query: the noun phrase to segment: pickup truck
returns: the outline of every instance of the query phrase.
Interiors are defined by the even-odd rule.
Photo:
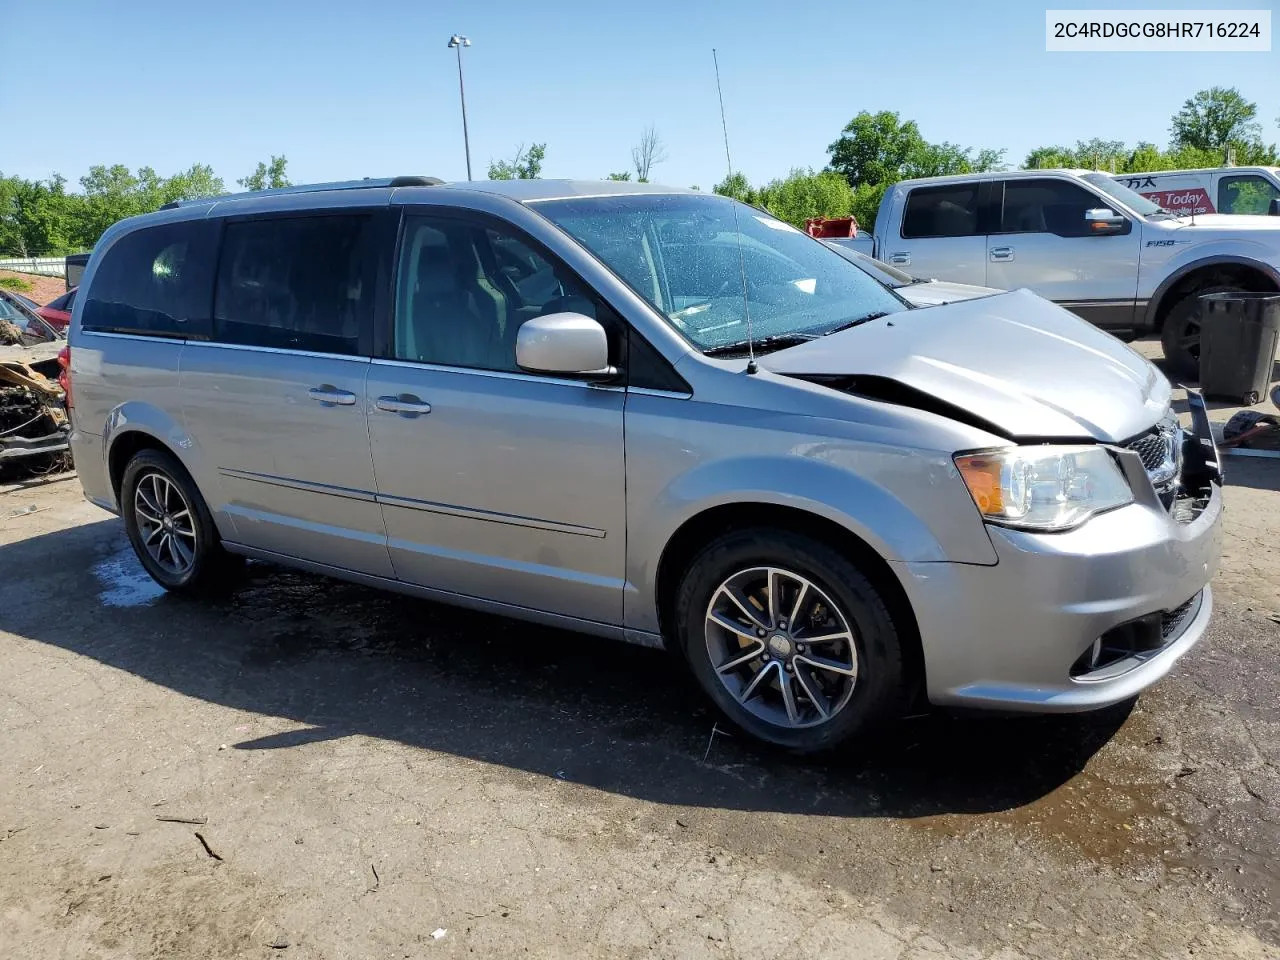
[[[1216,215],[1180,216],[1166,210],[1103,173],[1075,170],[1027,170],[900,181],[886,191],[876,217],[871,255],[920,276],[1003,289],[1027,288],[1125,340],[1159,332],[1167,361],[1179,376],[1197,376],[1200,330],[1198,298],[1205,293],[1235,291],[1280,291],[1280,217]]]

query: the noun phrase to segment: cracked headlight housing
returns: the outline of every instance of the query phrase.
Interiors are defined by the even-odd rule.
[[[1099,446],[1063,446],[1041,445],[1005,448],[955,456],[955,464],[985,521],[1014,528],[1044,532],[1060,531],[1076,527],[1092,516],[1133,502],[1134,496],[1117,462],[1106,448]]]

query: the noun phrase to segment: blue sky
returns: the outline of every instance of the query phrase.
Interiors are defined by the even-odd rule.
[[[8,39],[0,103],[10,131],[26,129],[31,135],[4,139],[0,171],[34,178],[60,172],[73,183],[94,163],[150,164],[164,175],[204,161],[231,185],[271,153],[285,153],[295,183],[418,172],[457,180],[465,176],[455,58],[445,43],[455,30],[471,37],[464,64],[475,176],[523,142],[548,143],[543,176],[597,177],[629,167],[629,149],[645,126],[653,123],[666,143],[669,160],[654,170],[656,181],[709,188],[726,173],[710,49],[718,48],[734,165],[756,182],[827,161],[825,148],[857,111],[889,109],[917,122],[927,139],[1005,148],[1016,165],[1031,147],[1095,136],[1166,143],[1169,117],[1196,90],[1216,84],[1236,87],[1258,104],[1267,142],[1280,141],[1280,48],[1268,53],[1051,54],[1044,51],[1044,4],[1017,2],[868,3],[658,0],[637,4],[595,2],[376,2],[268,0],[210,3],[65,1],[54,7],[8,0],[0,24]],[[1054,7],[1121,7],[1059,0]],[[1165,0],[1164,8],[1214,6]]]

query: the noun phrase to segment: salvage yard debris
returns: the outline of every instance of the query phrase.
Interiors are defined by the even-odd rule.
[[[0,465],[18,460],[27,473],[39,475],[61,472],[70,467],[69,442],[70,427],[64,403],[64,394],[57,382],[58,357],[63,341],[36,317],[24,329],[9,320],[0,319]]]

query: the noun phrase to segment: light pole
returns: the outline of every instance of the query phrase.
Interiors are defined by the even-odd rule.
[[[455,34],[449,40],[448,47],[457,51],[457,56],[459,79],[459,86],[464,135],[464,145],[466,156],[467,179],[471,181],[472,175],[466,112],[462,63],[461,56],[462,48],[471,46],[471,41],[466,36]]]

